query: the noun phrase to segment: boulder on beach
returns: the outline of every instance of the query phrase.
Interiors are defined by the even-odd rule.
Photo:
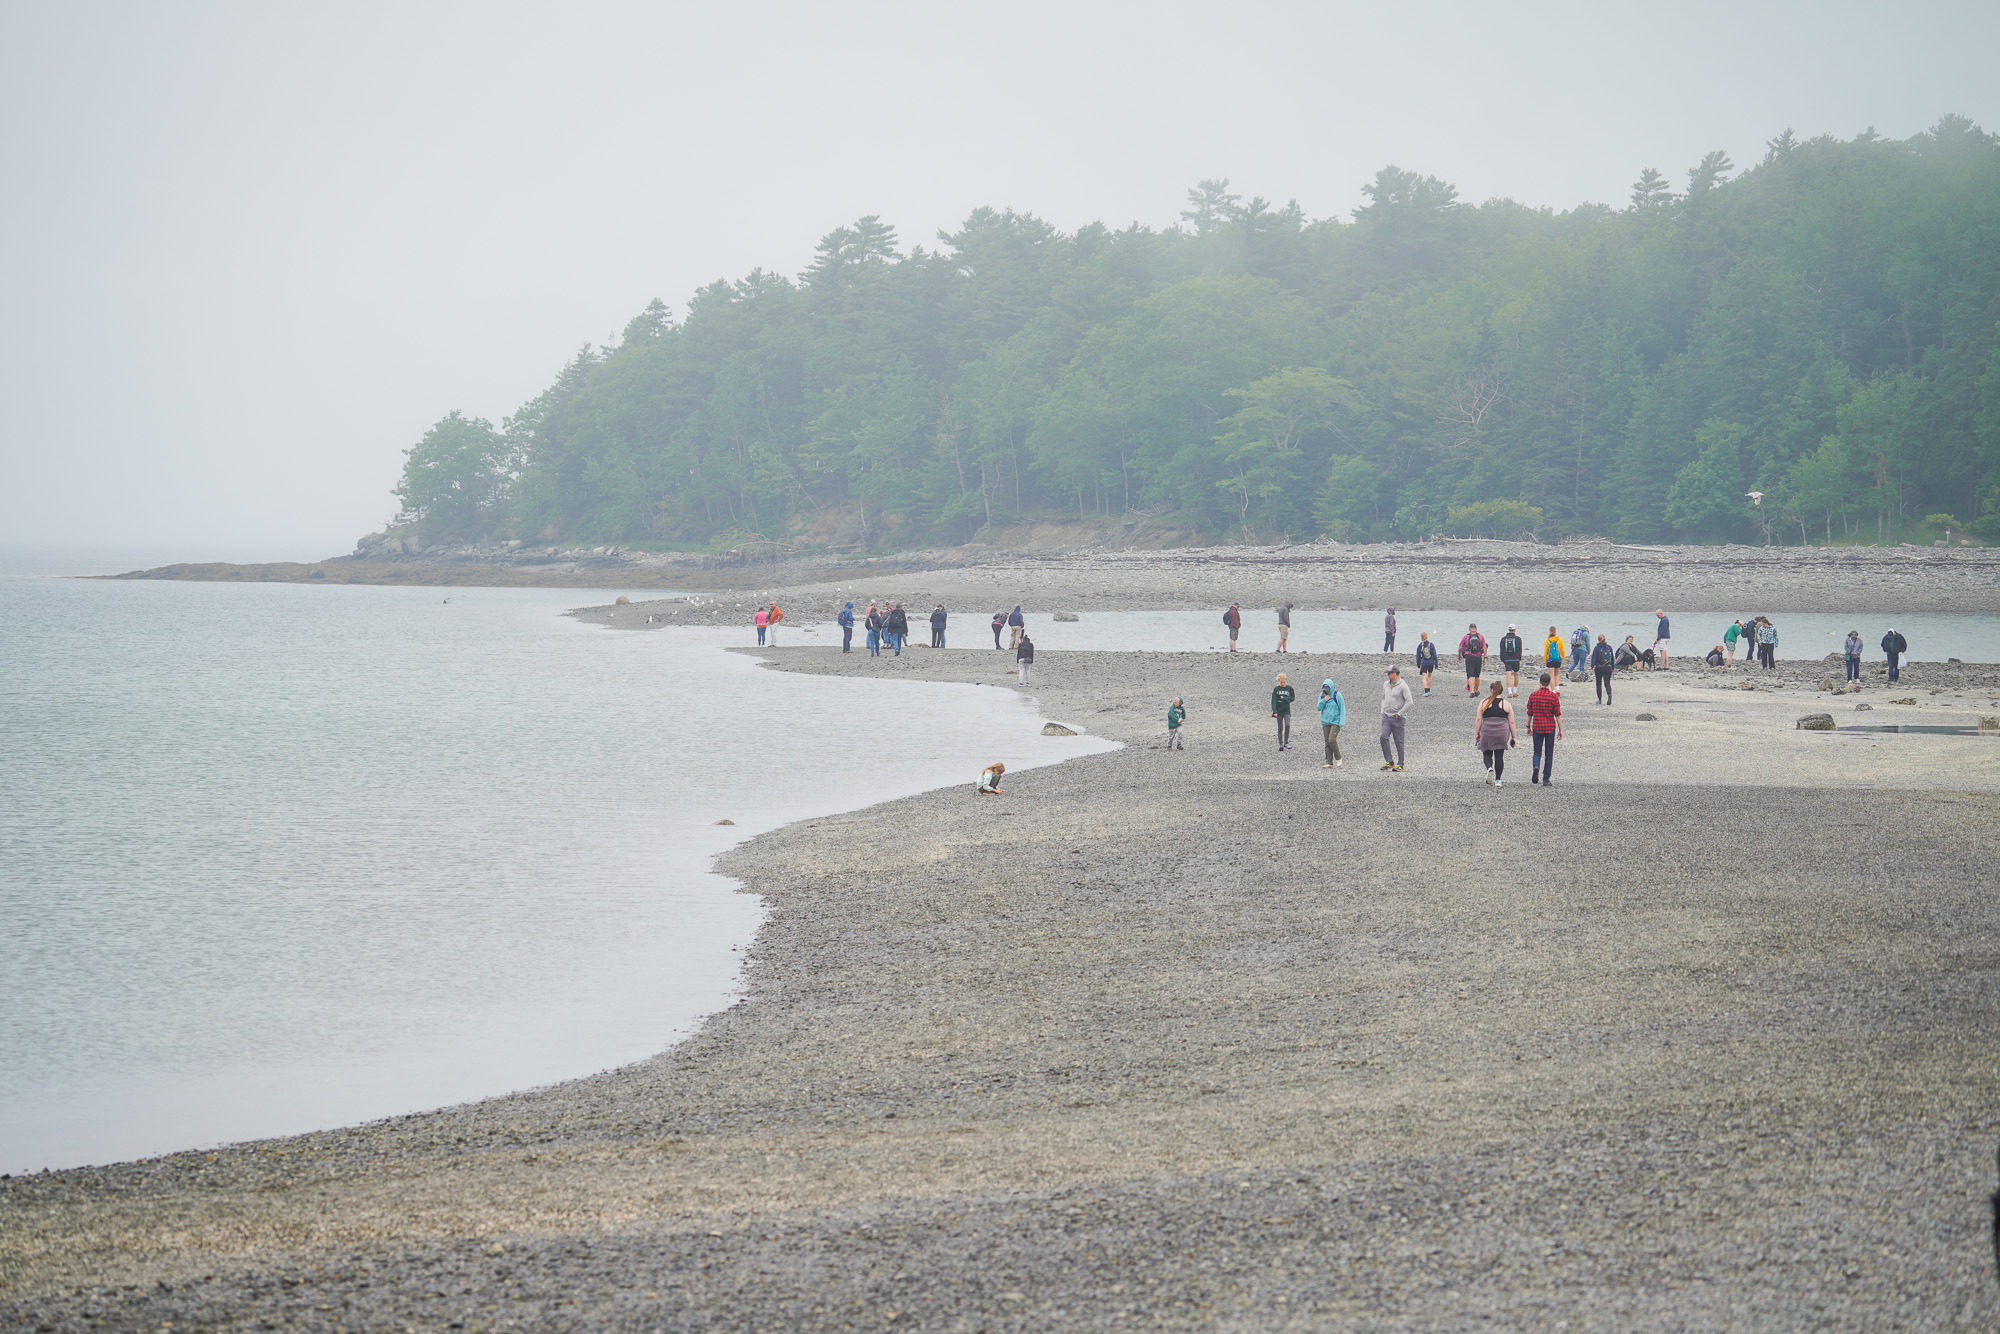
[[[1865,703],[1859,703],[1854,706],[1855,711],[1872,711],[1872,705]]]
[[[1075,731],[1055,722],[1047,722],[1041,730],[1041,734],[1045,736],[1071,736],[1078,735]]]
[[[1835,729],[1835,723],[1830,713],[1813,713],[1800,718],[1795,725],[1797,730],[1811,730],[1822,731]]]
[[[1074,612],[1056,611],[1053,615],[1052,619],[1057,622],[1077,622],[1081,618]]]
[[[630,605],[630,597],[623,595],[619,595],[615,600],[614,605]]]

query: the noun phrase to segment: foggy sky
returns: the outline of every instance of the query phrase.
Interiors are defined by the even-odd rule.
[[[1386,163],[1447,178],[1469,202],[1505,195],[1533,205],[1621,204],[1647,165],[1674,179],[1715,147],[1749,166],[1778,131],[1907,137],[1951,110],[2000,128],[2000,5],[1986,4],[800,4],[35,5],[5,0],[0,38],[0,545],[149,546],[183,559],[337,555],[392,514],[402,451],[449,409],[499,420],[540,391],[584,342],[608,342],[655,295],[681,315],[694,287],[760,266],[796,275],[828,229],[879,212],[911,247],[983,204],[1034,212],[1066,231],[1086,223],[1172,225],[1197,179],[1227,175],[1237,191],[1344,217]]]

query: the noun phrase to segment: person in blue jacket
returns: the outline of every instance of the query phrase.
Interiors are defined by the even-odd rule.
[[[1323,681],[1318,701],[1318,711],[1322,725],[1326,759],[1324,768],[1344,768],[1337,738],[1345,720],[1345,702],[1334,683],[1328,679]]]
[[[1614,662],[1614,651],[1605,634],[1601,633],[1597,637],[1597,643],[1591,652],[1590,662],[1593,669],[1598,702],[1607,705],[1611,703]]]
[[[848,601],[837,617],[837,623],[842,629],[843,642],[841,652],[850,652],[855,622],[853,602]]]

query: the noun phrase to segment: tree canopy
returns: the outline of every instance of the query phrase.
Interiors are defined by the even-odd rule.
[[[1469,204],[1440,179],[1385,166],[1350,219],[1317,219],[1207,180],[1190,191],[1181,226],[1059,231],[1029,214],[980,208],[955,231],[909,248],[876,216],[830,232],[797,278],[760,271],[696,291],[680,321],[657,299],[629,323],[617,347],[585,347],[546,390],[496,429],[451,413],[412,450],[398,495],[440,534],[700,545],[754,534],[854,548],[964,541],[999,523],[1053,515],[1154,518],[1195,540],[1417,537],[1439,532],[1609,535],[1624,540],[1783,538],[1894,540],[1927,518],[1956,515],[2000,539],[2000,141],[1954,115],[1909,140],[1776,137],[1748,171],[1713,151],[1686,172],[1684,193],[1657,167],[1640,172],[1626,208],[1533,209],[1505,199]]]

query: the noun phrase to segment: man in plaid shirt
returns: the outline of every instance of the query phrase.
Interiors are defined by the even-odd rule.
[[[1527,703],[1533,748],[1531,783],[1551,784],[1555,743],[1561,736],[1561,706],[1559,693],[1552,688],[1552,672],[1545,671],[1539,676],[1540,688],[1531,695]]]

